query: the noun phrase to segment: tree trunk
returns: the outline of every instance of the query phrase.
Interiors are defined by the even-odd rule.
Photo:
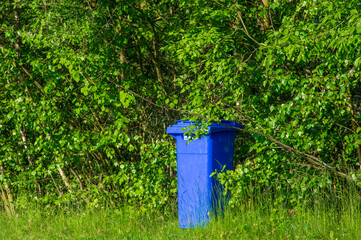
[[[71,192],[70,184],[67,177],[65,173],[61,167],[62,166],[58,165],[58,170],[64,183],[66,186],[69,192]],[[57,163],[60,163],[57,156],[55,158]]]
[[[70,166],[70,169],[73,174],[76,178],[80,186],[81,190],[85,189],[84,188],[82,183],[78,175],[75,171],[76,170],[73,170]]]
[[[263,31],[267,30],[269,27],[269,21],[268,14],[266,14],[263,16],[262,31]],[[268,10],[269,7],[268,0],[262,0],[264,7]]]
[[[0,185],[2,193],[2,195],[1,196],[4,203],[5,209],[8,213],[8,214],[12,214],[11,215],[15,213],[15,207],[13,203],[13,199],[10,188],[6,180],[4,178],[5,188],[5,193],[2,186]],[[0,163],[0,171],[1,175],[5,176],[5,172],[2,163]]]

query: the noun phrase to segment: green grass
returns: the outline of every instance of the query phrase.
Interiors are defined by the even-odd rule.
[[[361,239],[361,215],[359,199],[356,199],[331,206],[324,203],[316,204],[312,207],[295,208],[290,214],[290,209],[277,209],[273,205],[245,206],[239,209],[226,212],[225,217],[217,220],[213,219],[206,228],[190,229],[179,229],[176,216],[172,213],[167,216],[159,214],[151,214],[139,217],[124,210],[109,209],[101,209],[81,211],[77,210],[71,211],[50,212],[40,209],[34,209],[20,212],[13,216],[8,216],[4,213],[0,213],[0,239],[134,239]]]

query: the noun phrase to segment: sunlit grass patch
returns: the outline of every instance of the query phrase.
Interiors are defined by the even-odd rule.
[[[359,227],[361,223],[360,198],[343,198],[336,205],[328,204],[320,200],[312,206],[300,206],[293,209],[289,209],[280,207],[276,208],[271,202],[264,198],[256,204],[248,204],[237,209],[226,209],[224,217],[213,218],[205,228],[183,229],[178,228],[178,222],[175,213],[139,215],[126,210],[127,208],[117,209],[111,208],[88,210],[69,210],[59,211],[36,208],[17,213],[13,216],[9,216],[4,213],[0,213],[0,239],[138,239],[361,239]]]

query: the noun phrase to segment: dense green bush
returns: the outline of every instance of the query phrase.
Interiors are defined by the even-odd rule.
[[[107,1],[76,1],[64,0],[48,3],[38,0],[4,1],[0,3],[0,184],[1,205],[6,211],[14,212],[14,205],[23,206],[29,201],[37,201],[50,206],[78,203],[93,207],[115,204],[126,204],[141,212],[172,207],[176,200],[176,184],[175,149],[169,137],[164,137],[166,127],[177,119],[189,119],[201,121],[206,124],[224,119],[240,122],[246,126],[237,144],[235,159],[235,171],[223,176],[233,193],[232,204],[236,205],[244,195],[246,200],[255,192],[283,192],[278,201],[293,205],[308,201],[313,194],[340,189],[349,182],[358,182],[360,178],[361,148],[361,95],[360,64],[361,5],[356,1],[291,1],[287,0],[261,1],[186,1],[182,0],[142,1],[115,0]]]

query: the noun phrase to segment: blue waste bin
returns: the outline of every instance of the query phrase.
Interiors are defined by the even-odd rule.
[[[174,125],[167,128],[167,133],[176,138],[177,152],[178,196],[178,208],[179,224],[180,228],[190,228],[200,226],[205,226],[208,222],[211,214],[215,213],[216,209],[220,207],[220,199],[222,199],[222,186],[217,182],[215,178],[210,176],[216,169],[219,173],[225,166],[224,170],[232,170],[234,147],[234,141],[239,130],[229,127],[244,128],[241,124],[229,121],[221,121],[221,124],[215,123],[208,127],[209,133],[205,136],[199,139],[193,140],[188,143],[189,137],[183,134],[187,131],[181,129],[187,128],[195,123],[184,119],[184,121],[179,121]]]

